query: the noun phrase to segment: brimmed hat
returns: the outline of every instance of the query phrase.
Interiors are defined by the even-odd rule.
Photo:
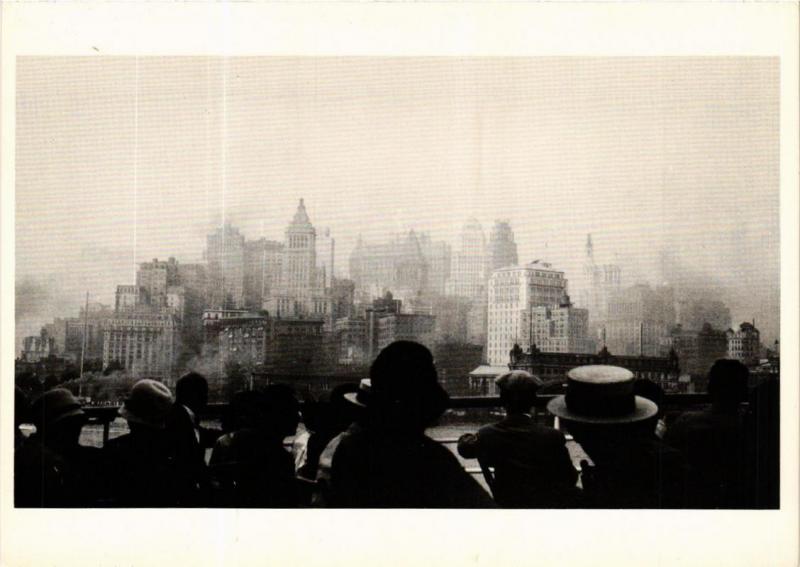
[[[367,407],[371,386],[371,379],[362,379],[359,384],[358,389],[354,392],[348,392],[343,395],[344,399],[360,407]]]
[[[30,414],[34,424],[38,427],[42,425],[51,425],[70,417],[85,416],[80,403],[69,390],[62,388],[55,388],[44,393],[35,400],[30,408]]]
[[[169,389],[163,384],[154,380],[144,379],[137,382],[133,387],[123,406],[119,411],[119,415],[130,422],[138,423],[159,429],[164,427],[166,418],[174,402],[174,399]]]
[[[401,340],[390,344],[379,353],[370,368],[370,380],[369,397],[367,405],[377,415],[383,415],[387,420],[400,419],[404,416],[415,419],[419,422],[431,423],[445,411],[449,397],[439,383],[432,355],[428,348],[418,342]]]
[[[591,365],[574,368],[568,372],[567,391],[566,395],[556,397],[548,403],[547,408],[550,413],[564,420],[594,424],[619,424],[639,422],[655,416],[658,411],[657,405],[651,401],[634,394],[634,375],[628,369],[607,365]]]

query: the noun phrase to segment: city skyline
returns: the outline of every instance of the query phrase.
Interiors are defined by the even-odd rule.
[[[779,262],[777,150],[777,62],[764,58],[532,59],[385,59],[178,58],[22,59],[19,68],[17,155],[17,285],[58,284],[50,310],[75,312],[86,290],[108,304],[116,283],[131,283],[137,263],[174,256],[183,262],[199,261],[206,235],[225,217],[247,237],[279,240],[299,198],[304,197],[314,226],[329,227],[337,243],[337,266],[344,267],[359,233],[373,242],[412,228],[455,246],[464,221],[475,216],[487,236],[495,218],[510,221],[522,264],[541,257],[563,270],[569,280],[579,277],[586,234],[592,232],[599,261],[624,265],[625,284],[656,280],[665,254],[680,268],[673,277],[719,289],[731,307],[735,323],[756,317],[765,337],[777,337],[779,317]]]

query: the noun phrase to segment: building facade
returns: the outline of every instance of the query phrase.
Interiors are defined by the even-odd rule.
[[[674,299],[672,289],[666,285],[653,288],[645,284],[639,284],[613,292],[609,297],[607,315],[602,327],[600,339],[612,352],[624,355],[657,356],[661,349],[661,344],[675,325]]]
[[[468,220],[463,227],[460,239],[460,250],[453,255],[450,278],[447,283],[446,291],[448,295],[473,299],[480,299],[486,292],[486,287],[489,271],[489,261],[485,236],[481,224],[474,218]]]
[[[302,198],[293,218],[286,230],[280,276],[277,287],[266,302],[266,307],[270,314],[279,317],[304,317],[328,319],[331,311],[330,299],[324,287],[324,279],[316,263],[316,232],[307,214]]]
[[[523,343],[529,332],[529,325],[524,325],[523,321],[530,323],[530,311],[537,307],[559,307],[567,290],[567,281],[564,277],[564,273],[553,269],[551,265],[538,261],[524,266],[502,268],[493,272],[489,280],[488,292],[487,343],[487,360],[490,365],[501,365],[507,363],[509,352],[513,345]],[[529,319],[523,319],[527,312]]]
[[[423,252],[421,241],[413,230],[401,235],[393,235],[388,243],[366,244],[360,236],[349,260],[350,277],[355,285],[355,292],[357,300],[363,303],[368,303],[374,299],[381,297],[388,291],[401,300],[408,301],[426,293],[429,287],[429,264]],[[439,277],[445,266],[438,265]],[[439,259],[440,264],[447,260]]]
[[[334,336],[337,347],[337,360],[339,365],[346,366],[360,366],[364,365],[368,362],[367,351],[367,327],[366,320],[361,318],[347,317],[336,319],[334,326]]]
[[[441,241],[433,241],[428,233],[419,233],[419,243],[423,258],[427,268],[427,278],[424,288],[424,292],[428,295],[440,296],[445,294],[447,282],[451,275],[452,255],[451,247],[448,243]]]
[[[594,247],[591,234],[588,234],[586,243],[583,276],[578,297],[578,302],[581,307],[585,307],[589,313],[590,333],[595,334],[596,330],[602,327],[607,321],[610,298],[621,289],[622,281],[622,269],[616,264],[597,264],[595,260]]]
[[[103,356],[103,367],[107,368],[113,362],[118,363],[132,375],[138,378],[157,378],[169,381],[174,377],[176,370],[176,361],[180,348],[180,323],[174,315],[167,313],[152,313],[141,312],[112,317],[104,328]]]
[[[510,266],[515,266],[518,262],[517,246],[514,240],[514,235],[509,222],[497,220],[495,223],[490,234],[489,243],[489,273],[493,272],[498,269]]]
[[[728,357],[739,361],[748,366],[754,366],[759,363],[761,347],[760,338],[760,333],[753,323],[743,322],[736,331],[729,329],[726,331],[727,343],[727,353]]]
[[[32,363],[37,363],[47,358],[56,353],[55,346],[55,341],[43,328],[39,336],[30,336],[23,338],[22,345],[22,350],[20,356],[20,361]]]
[[[207,302],[210,307],[217,308],[242,308],[244,304],[244,266],[245,240],[238,230],[229,223],[225,224],[207,237],[207,245],[205,253],[205,257],[207,264]]]
[[[574,307],[566,296],[564,301],[559,306],[536,306],[520,313],[520,332],[521,344],[529,345],[533,344],[543,352],[580,353],[591,353],[596,351],[596,342],[589,337],[589,317],[588,310]]]
[[[431,349],[434,345],[435,327],[435,319],[434,315],[399,313],[393,313],[378,319],[376,327],[376,334],[375,341],[378,352],[392,343],[401,340],[417,342]]]
[[[669,336],[664,339],[662,343],[661,355],[666,356],[673,350],[679,358],[682,372],[699,377],[705,377],[713,363],[718,359],[727,357],[728,342],[726,332],[714,329],[710,324],[706,323],[699,331],[685,329],[682,325],[678,325],[670,331]]]
[[[282,243],[261,238],[253,241],[245,241],[244,252],[244,279],[243,283],[244,303],[244,308],[252,310],[259,310],[263,308],[265,300],[271,296],[275,291],[280,278],[284,247]]]
[[[149,302],[154,305],[159,306],[166,304],[168,290],[169,288],[178,286],[178,264],[175,258],[170,257],[167,261],[161,261],[154,259],[150,262],[146,262],[140,263],[136,275],[136,281],[135,285],[139,288],[144,290]]]
[[[666,357],[617,356],[611,353],[605,348],[595,354],[577,353],[545,353],[534,347],[526,352],[516,344],[508,354],[508,368],[512,370],[526,370],[548,382],[565,383],[567,372],[575,367],[587,365],[610,365],[623,367],[631,371],[637,379],[646,379],[657,383],[667,392],[677,392],[681,387],[679,381],[680,370],[678,357],[674,353]]]

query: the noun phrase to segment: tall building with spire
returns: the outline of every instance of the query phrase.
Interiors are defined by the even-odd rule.
[[[308,216],[303,199],[301,199],[291,222],[286,229],[283,254],[277,286],[264,304],[273,316],[284,317],[327,318],[330,312],[330,300],[325,290],[323,271],[317,267],[316,240],[316,231]]]
[[[622,270],[618,265],[610,264],[598,265],[595,260],[594,247],[591,234],[587,234],[583,275],[579,297],[579,304],[589,310],[589,328],[596,332],[608,320],[609,298],[620,289],[622,281]]]
[[[497,220],[495,223],[491,232],[489,242],[489,273],[501,268],[516,265],[518,261],[517,246],[514,240],[514,235],[509,222]]]

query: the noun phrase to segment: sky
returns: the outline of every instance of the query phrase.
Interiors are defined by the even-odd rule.
[[[15,236],[16,240],[17,336],[33,333],[53,315],[76,315],[87,290],[93,299],[112,304],[116,284],[133,283],[137,262],[173,256],[182,262],[201,261],[206,234],[227,219],[249,238],[281,239],[301,197],[316,227],[328,227],[336,241],[338,271],[343,275],[357,236],[376,241],[412,227],[457,246],[460,229],[469,216],[477,218],[487,232],[496,219],[510,220],[522,262],[543,258],[577,281],[583,261],[586,235],[592,233],[597,260],[621,264],[624,281],[708,286],[731,307],[734,323],[754,319],[769,343],[779,334],[780,243],[779,238],[779,76],[777,59],[721,57],[543,58],[127,57],[20,57],[17,64]]]

